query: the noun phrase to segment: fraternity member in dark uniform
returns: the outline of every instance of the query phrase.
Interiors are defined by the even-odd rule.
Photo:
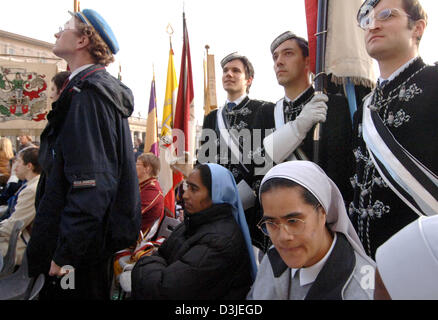
[[[139,233],[141,217],[139,190],[128,120],[134,107],[132,91],[107,72],[104,67],[112,62],[119,48],[115,37],[108,24],[95,10],[86,9],[81,12],[71,13],[73,17],[55,34],[56,42],[52,52],[66,60],[72,72],[59,98],[52,106],[52,111],[47,115],[48,123],[42,134],[39,161],[43,169],[36,199],[37,212],[27,250],[30,277],[42,273],[46,274],[46,283],[40,294],[40,299],[109,299],[110,277],[109,273],[110,257],[117,251],[135,244]],[[63,277],[69,272],[68,281]]]
[[[220,164],[231,171],[237,183],[254,246],[264,251],[267,249],[266,237],[255,227],[261,216],[260,207],[256,198],[256,194],[260,180],[254,180],[253,150],[253,129],[257,113],[264,106],[272,104],[264,101],[250,99],[248,95],[254,76],[254,69],[247,57],[235,52],[226,56],[221,62],[223,73],[222,79],[223,87],[227,94],[227,99],[224,105],[208,114],[204,120],[201,141],[201,147],[198,153],[198,163],[204,163],[208,162]]]
[[[350,181],[350,177],[353,172],[353,160],[351,139],[352,129],[347,100],[340,94],[316,94],[310,80],[310,66],[308,41],[287,30],[273,41],[270,48],[274,62],[274,68],[278,82],[284,88],[285,97],[278,101],[276,105],[265,107],[259,115],[257,122],[257,127],[276,130],[271,134],[264,138],[265,154],[274,160],[274,164],[292,160],[313,160],[313,130],[315,123],[324,122],[319,165],[336,184],[340,190],[347,205],[351,201],[353,192]]]
[[[352,178],[355,185],[355,195],[350,207],[350,215],[367,254],[374,258],[376,249],[401,229],[422,215],[438,214],[438,163],[436,159],[438,152],[438,137],[436,133],[438,118],[436,105],[438,100],[438,68],[434,66],[427,66],[419,56],[419,44],[427,24],[427,15],[417,0],[374,0],[365,2],[360,9],[357,16],[360,25],[365,31],[365,43],[368,54],[379,62],[380,75],[376,89],[365,98],[363,104],[356,113],[355,136],[356,175]]]

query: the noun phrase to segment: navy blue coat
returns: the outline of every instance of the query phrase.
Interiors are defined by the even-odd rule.
[[[169,237],[153,256],[143,256],[135,265],[131,273],[132,295],[134,299],[143,300],[240,300],[245,299],[252,283],[250,261],[243,235],[232,213],[232,207],[228,204],[215,204],[211,207],[195,214],[185,214],[184,222],[177,226]]]
[[[116,251],[134,244],[139,234],[141,214],[139,190],[130,132],[127,118],[132,114],[134,105],[132,91],[105,71],[104,67],[95,65],[79,73],[66,87],[48,115],[48,124],[42,134],[39,160],[44,171],[38,187],[36,202],[37,212],[27,252],[29,261],[29,274],[33,276],[49,272],[51,259],[59,266],[70,265],[76,268],[87,268],[99,261],[107,258]]]

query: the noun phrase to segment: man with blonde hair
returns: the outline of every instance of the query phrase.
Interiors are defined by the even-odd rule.
[[[43,170],[36,201],[37,210],[32,237],[28,247],[29,272],[32,277],[42,272],[48,276],[39,298],[54,299],[108,299],[110,283],[108,269],[110,258],[115,252],[135,244],[139,233],[141,216],[139,191],[128,119],[134,108],[132,91],[105,70],[105,66],[113,62],[119,47],[115,36],[107,22],[94,10],[86,9],[80,12],[71,13],[72,17],[55,35],[56,41],[53,51],[57,56],[66,60],[72,72],[52,110],[48,115],[48,124],[41,136],[41,149],[40,160]],[[62,285],[62,276],[74,270],[74,289],[66,289]]]

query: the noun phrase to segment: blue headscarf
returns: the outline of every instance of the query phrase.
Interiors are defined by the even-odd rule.
[[[227,169],[217,164],[207,163],[211,173],[212,186],[211,191],[213,204],[222,204],[226,203],[232,205],[232,213],[244,236],[250,259],[252,278],[255,279],[257,272],[257,268],[256,264],[248,227],[235,180],[231,172]]]

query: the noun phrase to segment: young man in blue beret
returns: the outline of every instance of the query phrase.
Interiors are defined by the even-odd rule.
[[[438,118],[436,110],[438,73],[437,66],[427,66],[419,55],[419,44],[427,24],[427,15],[418,0],[366,0],[357,14],[359,26],[365,30],[365,43],[368,54],[378,62],[380,74],[376,89],[367,97],[356,113],[354,139],[355,137],[356,174],[352,179],[355,189],[355,197],[350,206],[350,215],[359,236],[368,255],[375,257],[376,249],[392,236],[421,215],[429,215],[438,214],[438,163],[436,159],[438,152],[438,137],[436,133]]]
[[[56,42],[52,52],[66,60],[72,72],[52,110],[48,115],[48,123],[41,136],[40,162],[43,169],[36,199],[37,213],[27,251],[30,277],[42,273],[46,274],[46,283],[40,295],[40,299],[108,299],[110,283],[109,265],[112,254],[135,243],[139,233],[141,216],[139,190],[128,120],[134,107],[132,91],[107,72],[104,67],[114,61],[113,55],[119,50],[117,41],[110,27],[96,11],[87,9],[73,14],[71,19],[55,34]]]

